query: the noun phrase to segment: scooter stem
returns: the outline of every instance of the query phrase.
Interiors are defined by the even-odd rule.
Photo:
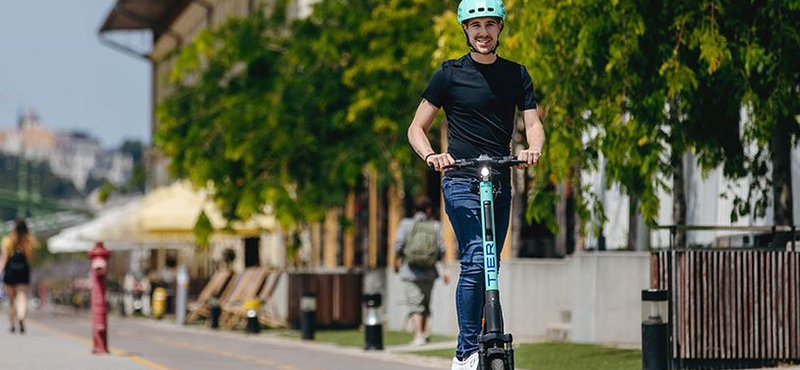
[[[496,235],[495,231],[493,199],[494,195],[490,171],[482,171],[482,176],[479,190],[482,213],[483,241],[485,284],[486,289],[484,310],[485,314],[485,334],[494,333],[503,334],[503,322],[499,296],[498,277],[498,269],[499,265],[497,255]]]

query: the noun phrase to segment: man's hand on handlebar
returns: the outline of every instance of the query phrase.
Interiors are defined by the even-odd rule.
[[[531,149],[524,149],[519,152],[517,156],[519,160],[527,162],[526,164],[521,164],[517,167],[521,168],[525,168],[537,165],[541,156],[541,150]]]
[[[431,155],[427,158],[426,162],[428,166],[437,171],[442,172],[449,170],[443,167],[456,163],[451,155],[447,153],[437,154]]]

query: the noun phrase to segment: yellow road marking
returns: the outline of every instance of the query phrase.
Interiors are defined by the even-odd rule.
[[[94,341],[84,337],[63,331],[35,321],[31,320],[31,326],[35,327],[40,330],[56,335],[83,343],[92,346]],[[154,370],[176,370],[176,369],[156,363],[141,356],[137,355],[133,355],[125,351],[113,349],[110,354],[120,357],[131,359],[131,360]]]
[[[159,335],[147,335],[148,340],[175,347],[189,349],[201,352],[212,353],[222,357],[231,358],[245,362],[249,362],[264,366],[274,366],[284,370],[292,370],[299,369],[299,366],[287,364],[282,365],[269,360],[265,360],[231,351],[219,350],[212,347],[174,341]]]
[[[163,337],[157,336],[147,336],[156,342],[181,348],[189,349],[202,352],[210,352],[223,357],[233,358],[241,361],[253,363],[264,366],[275,366],[280,369],[285,370],[295,370],[300,368],[295,365],[279,365],[272,361],[259,359],[251,356],[229,351],[216,350],[214,348],[191,344],[172,341]],[[115,349],[110,349],[111,354],[118,357],[124,357],[154,370],[178,370],[173,368],[157,363],[141,356],[132,354],[123,350]],[[93,340],[88,338],[60,330],[44,324],[30,320],[30,325],[40,330],[66,338],[80,342],[90,347],[93,345]],[[133,336],[126,332],[122,336]]]
[[[141,356],[136,355],[132,355],[127,358],[129,358],[134,361],[152,369],[157,370],[175,370],[175,369],[156,363]]]

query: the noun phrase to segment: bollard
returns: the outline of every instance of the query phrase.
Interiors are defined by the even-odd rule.
[[[302,340],[314,340],[315,335],[316,317],[317,303],[316,298],[316,294],[312,293],[303,293],[300,303],[301,315],[302,315],[301,322]]]
[[[107,329],[107,304],[105,294],[107,282],[106,276],[108,268],[108,260],[110,253],[101,242],[97,242],[94,248],[89,253],[91,269],[92,282],[91,299],[91,305],[93,320],[93,349],[92,353],[108,354]]]
[[[167,294],[167,290],[162,287],[158,287],[153,290],[152,307],[152,313],[154,318],[159,319],[163,318],[166,312]]]
[[[219,329],[219,319],[221,315],[221,308],[219,302],[219,297],[214,297],[210,299],[209,306],[209,311],[210,327],[213,329]]]
[[[249,334],[255,334],[259,333],[260,329],[260,324],[258,318],[258,311],[260,304],[259,300],[252,299],[247,301],[244,305],[246,316],[246,323],[245,332]]]
[[[374,294],[365,294],[363,298],[366,308],[365,319],[364,323],[365,329],[365,350],[383,350],[382,322],[380,317],[379,308],[381,305],[381,293],[376,293]]]
[[[182,265],[179,267],[176,279],[177,284],[176,295],[176,307],[175,305],[176,323],[179,325],[184,325],[186,316],[189,279],[189,275],[186,267]]]
[[[668,367],[668,351],[669,347],[668,332],[668,292],[664,290],[651,289],[642,291],[642,370],[666,370]]]

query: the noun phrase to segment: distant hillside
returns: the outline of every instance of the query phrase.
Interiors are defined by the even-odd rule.
[[[42,207],[44,209],[52,209],[53,205],[53,201],[72,199],[81,196],[69,180],[59,178],[52,174],[47,164],[39,164],[35,169],[29,165],[28,168],[27,184],[31,186],[31,180],[34,179],[39,182],[40,193],[44,201]],[[0,220],[9,220],[16,217],[17,208],[16,201],[16,196],[19,183],[18,158],[15,156],[0,154]]]

